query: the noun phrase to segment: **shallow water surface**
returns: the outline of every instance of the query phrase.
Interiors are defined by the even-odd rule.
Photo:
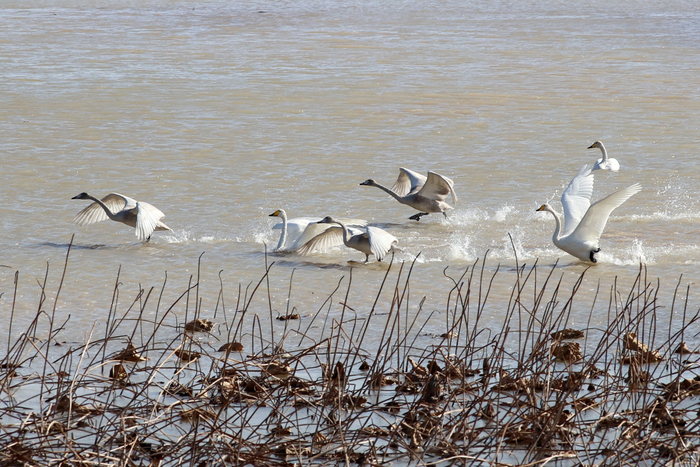
[[[169,306],[200,276],[202,313],[211,317],[223,292],[226,310],[235,309],[239,295],[262,278],[267,264],[275,262],[269,277],[271,302],[259,291],[250,307],[263,321],[294,306],[304,314],[315,313],[342,278],[343,294],[353,271],[349,303],[359,316],[366,315],[379,292],[387,265],[362,265],[362,254],[342,248],[305,257],[264,253],[278,242],[269,213],[283,207],[292,216],[330,216],[364,218],[397,236],[401,247],[379,301],[387,310],[396,281],[403,284],[409,264],[415,260],[410,282],[411,314],[425,295],[425,312],[435,312],[426,330],[436,334],[445,332],[444,314],[454,279],[486,256],[485,277],[500,268],[489,295],[485,324],[500,326],[520,266],[538,264],[544,277],[554,264],[567,292],[588,266],[556,249],[551,242],[553,219],[534,210],[546,201],[560,209],[560,193],[579,168],[601,156],[587,146],[600,139],[623,166],[619,173],[597,173],[593,200],[639,181],[644,189],[615,211],[601,240],[600,263],[588,271],[571,316],[572,325],[586,326],[598,285],[597,318],[608,320],[609,288],[617,281],[622,303],[643,263],[651,282],[660,277],[659,318],[667,328],[674,288],[691,284],[688,311],[695,311],[700,255],[695,227],[700,216],[698,150],[700,9],[691,1],[565,3],[546,1],[521,6],[510,3],[281,1],[103,2],[97,7],[64,1],[5,4],[0,11],[0,26],[13,33],[0,40],[0,156],[3,162],[0,250],[0,315],[6,321],[14,310],[14,331],[22,332],[40,306],[54,310],[68,245],[75,234],[55,312],[60,322],[70,317],[71,340],[87,334],[107,316],[119,281],[118,310],[144,305],[138,291],[154,289],[147,302]],[[70,220],[86,203],[70,199],[84,190],[100,198],[113,190],[160,207],[173,231],[155,234],[151,242],[142,246],[129,228],[112,222],[78,228]],[[447,218],[432,214],[418,223],[407,220],[414,212],[375,188],[358,185],[369,177],[391,187],[400,167],[452,177],[460,199]],[[188,311],[182,300],[173,309],[181,321]],[[44,277],[49,301],[39,305]]]

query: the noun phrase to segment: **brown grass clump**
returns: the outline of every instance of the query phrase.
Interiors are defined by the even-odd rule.
[[[64,329],[41,304],[29,329],[12,336],[0,366],[0,467],[66,465],[233,465],[237,466],[432,465],[516,466],[651,465],[697,466],[700,460],[696,447],[700,441],[700,372],[685,342],[697,340],[697,315],[690,316],[687,308],[675,310],[676,290],[670,307],[660,314],[660,297],[642,266],[631,290],[623,294],[613,285],[606,308],[596,302],[578,306],[582,273],[568,294],[564,294],[564,278],[554,279],[556,268],[516,267],[511,295],[499,328],[493,325],[488,291],[500,271],[477,261],[457,277],[445,276],[453,288],[444,302],[444,328],[428,334],[423,330],[437,325],[432,314],[424,312],[426,298],[416,304],[408,299],[413,265],[391,265],[375,293],[378,298],[394,282],[387,301],[378,299],[369,307],[352,303],[352,272],[342,299],[337,287],[319,311],[294,323],[274,318],[270,292],[254,301],[272,268],[237,300],[232,319],[226,315],[223,284],[212,320],[202,317],[199,278],[164,312],[140,294],[136,312],[112,307],[102,336],[84,343],[55,345]],[[606,318],[577,331],[567,326],[576,307]],[[213,325],[219,311],[225,316]]]

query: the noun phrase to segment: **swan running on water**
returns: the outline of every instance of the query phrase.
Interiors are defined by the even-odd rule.
[[[282,229],[278,244],[274,251],[279,252],[295,252],[315,237],[332,227],[332,225],[318,223],[322,218],[303,217],[288,219],[286,213],[283,209],[279,209],[268,216],[273,217],[281,217],[282,222],[273,226],[273,229]],[[359,219],[347,219],[342,221],[349,226],[367,226],[367,221]],[[328,244],[327,247],[337,246],[343,244],[342,237],[338,237],[335,244]]]
[[[88,199],[94,201],[77,214],[73,220],[77,225],[82,226],[99,222],[108,219],[123,223],[135,229],[135,235],[142,241],[146,242],[150,240],[151,234],[155,231],[173,230],[160,221],[164,216],[162,212],[151,204],[144,202],[140,202],[126,196],[116,193],[111,193],[100,200],[84,192],[71,199]]]
[[[445,217],[447,216],[445,211],[453,208],[444,201],[447,196],[451,195],[454,202],[458,202],[454,189],[452,180],[434,172],[429,172],[427,177],[405,168],[400,168],[400,173],[393,187],[389,189],[379,184],[372,179],[365,180],[359,185],[374,186],[386,192],[401,203],[412,207],[420,212],[408,218],[419,222],[421,217],[432,213],[442,212]]]
[[[369,262],[369,255],[374,255],[378,261],[382,261],[384,257],[398,240],[392,235],[382,229],[376,227],[368,226],[363,230],[347,226],[343,221],[327,216],[317,224],[337,224],[337,226],[331,226],[308,242],[299,249],[298,253],[304,255],[316,249],[324,249],[336,244],[338,237],[347,247],[355,249],[365,254],[366,258],[365,263]]]
[[[633,195],[641,191],[641,185],[637,183],[613,193],[591,205],[590,200],[593,190],[594,176],[591,172],[591,165],[585,165],[571,181],[561,196],[561,201],[564,211],[564,224],[563,233],[560,217],[548,203],[543,205],[536,211],[547,211],[554,215],[556,226],[552,239],[555,246],[564,251],[584,261],[596,263],[595,254],[600,251],[599,240],[612,211],[618,207]]]
[[[596,141],[586,149],[590,149],[599,148],[602,153],[602,158],[597,160],[594,165],[592,170],[602,170],[619,171],[620,165],[618,161],[613,158],[609,158],[605,147],[601,141]]]

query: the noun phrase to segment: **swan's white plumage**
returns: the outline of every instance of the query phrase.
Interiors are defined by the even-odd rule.
[[[340,225],[318,224],[319,226],[324,227],[319,231],[320,232],[303,245],[300,248],[297,252],[301,255],[307,255],[315,251],[322,251],[343,244],[343,229]],[[348,227],[349,234],[352,236],[364,234],[364,231],[358,228]]]
[[[569,184],[562,195],[561,201],[564,209],[564,225],[562,229],[560,217],[549,204],[542,205],[537,211],[547,211],[553,214],[556,224],[555,231],[552,237],[553,243],[562,250],[584,261],[597,262],[594,256],[600,250],[599,241],[611,213],[629,198],[640,191],[642,186],[638,183],[617,191],[591,205],[590,200],[592,193],[594,177],[591,171],[591,166],[587,165],[582,168]]]
[[[366,226],[368,242],[371,252],[378,261],[382,261],[384,257],[390,250],[393,244],[399,241],[392,235],[382,229],[371,226]]]
[[[420,220],[420,217],[432,212],[441,212],[445,215],[445,211],[453,208],[444,201],[447,196],[451,195],[454,202],[458,201],[454,188],[454,184],[452,180],[434,172],[430,171],[427,177],[408,169],[401,167],[399,175],[391,189],[384,187],[370,178],[359,185],[375,186],[388,193],[398,201],[422,212],[411,217],[411,219]]]
[[[594,178],[592,174],[590,165],[585,165],[571,181],[561,196],[561,201],[564,211],[564,227],[563,236],[569,235],[575,228],[586,213],[590,206],[590,200],[593,192]]]
[[[272,229],[281,229],[280,239],[274,251],[283,252],[298,252],[298,250],[311,240],[333,226],[329,224],[319,224],[318,222],[322,220],[320,217],[316,218],[312,217],[303,217],[288,219],[285,210],[279,209],[269,216],[282,217],[282,222],[274,225]],[[360,219],[344,219],[343,222],[350,226],[365,226],[367,221]],[[343,244],[342,234],[332,243],[333,239],[329,239],[327,248]]]
[[[118,193],[110,193],[100,200],[85,193],[82,193],[72,199],[90,199],[94,201],[77,214],[73,220],[79,226],[88,225],[110,219],[120,222],[135,228],[135,235],[142,241],[147,241],[155,230],[172,230],[160,221],[165,216],[158,208],[146,202],[138,201]]]
[[[607,151],[605,147],[601,141],[595,141],[588,149],[600,148],[602,154],[602,158],[597,160],[594,165],[592,170],[609,170],[614,172],[619,171],[620,167],[619,163],[616,159],[608,157]]]
[[[323,250],[339,244],[344,244],[349,247],[358,250],[366,255],[366,263],[369,259],[369,255],[374,255],[377,260],[381,261],[391,248],[393,244],[399,242],[395,237],[382,229],[376,227],[368,226],[363,229],[350,227],[342,221],[328,216],[319,222],[320,225],[338,224],[331,226],[302,246],[297,252],[303,256],[317,250]]]

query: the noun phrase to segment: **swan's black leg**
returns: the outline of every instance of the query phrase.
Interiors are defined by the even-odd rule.
[[[425,212],[421,212],[419,213],[414,215],[408,218],[411,220],[421,221],[420,220],[420,218],[429,214],[430,213]]]
[[[594,263],[597,263],[597,259],[593,256],[597,253],[601,251],[599,247],[598,249],[594,250],[591,250],[591,251],[589,255],[590,260]]]

